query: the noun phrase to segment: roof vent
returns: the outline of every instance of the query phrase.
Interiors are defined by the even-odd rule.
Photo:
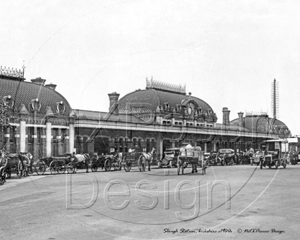
[[[41,77],[37,77],[39,78],[32,79],[31,82],[36,84],[44,86],[44,85],[46,81],[46,79],[42,79]]]
[[[55,90],[57,85],[55,84],[49,83],[51,84],[47,84],[44,86],[52,90]]]

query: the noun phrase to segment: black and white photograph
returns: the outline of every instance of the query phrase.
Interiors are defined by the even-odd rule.
[[[295,0],[88,0],[1,0],[0,6],[0,239],[23,240],[149,240],[234,239],[298,239],[300,234],[300,81],[300,2]]]

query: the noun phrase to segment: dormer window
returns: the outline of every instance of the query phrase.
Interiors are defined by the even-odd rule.
[[[169,105],[167,101],[165,104],[164,102],[164,109],[165,111],[169,110]]]

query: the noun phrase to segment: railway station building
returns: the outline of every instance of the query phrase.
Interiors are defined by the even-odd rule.
[[[93,111],[81,109],[72,109],[67,99],[57,92],[55,84],[46,84],[46,79],[38,78],[27,81],[24,77],[24,71],[0,67],[0,99],[5,109],[1,112],[0,147],[10,152],[30,152],[37,158],[61,155],[68,152],[87,153],[96,152],[100,154],[106,154],[114,151],[127,152],[129,148],[137,147],[145,151],[150,151],[153,147],[157,150],[154,158],[160,158],[166,148],[179,147],[188,143],[194,146],[199,146],[206,152],[215,151],[220,148],[230,148],[241,151],[251,148],[257,149],[263,140],[290,136],[290,131],[284,123],[277,119],[270,118],[267,114],[237,113],[235,118],[230,122],[230,111],[229,107],[223,107],[221,119],[219,123],[216,113],[212,107],[205,101],[186,92],[186,87],[147,79],[145,89],[133,91],[120,98],[119,94],[115,92],[108,94],[109,104],[107,111]]]

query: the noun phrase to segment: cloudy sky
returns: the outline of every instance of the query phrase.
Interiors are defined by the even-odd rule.
[[[94,0],[46,0],[11,0],[0,2],[0,65],[21,69],[24,59],[26,67],[25,76],[27,80],[38,77],[46,78],[47,83],[57,83],[57,90],[67,98],[73,108],[107,111],[109,103],[107,94],[116,91],[122,96],[137,89],[144,89],[146,84],[145,79],[152,76],[157,80],[178,84],[186,84],[187,91],[209,103],[219,118],[218,122],[222,121],[222,108],[227,107],[231,110],[230,119],[236,118],[239,111],[264,111],[272,115],[271,106],[271,84],[274,78],[279,82],[279,118],[288,125],[293,134],[300,134],[300,107],[300,1],[271,1],[194,0]]]

